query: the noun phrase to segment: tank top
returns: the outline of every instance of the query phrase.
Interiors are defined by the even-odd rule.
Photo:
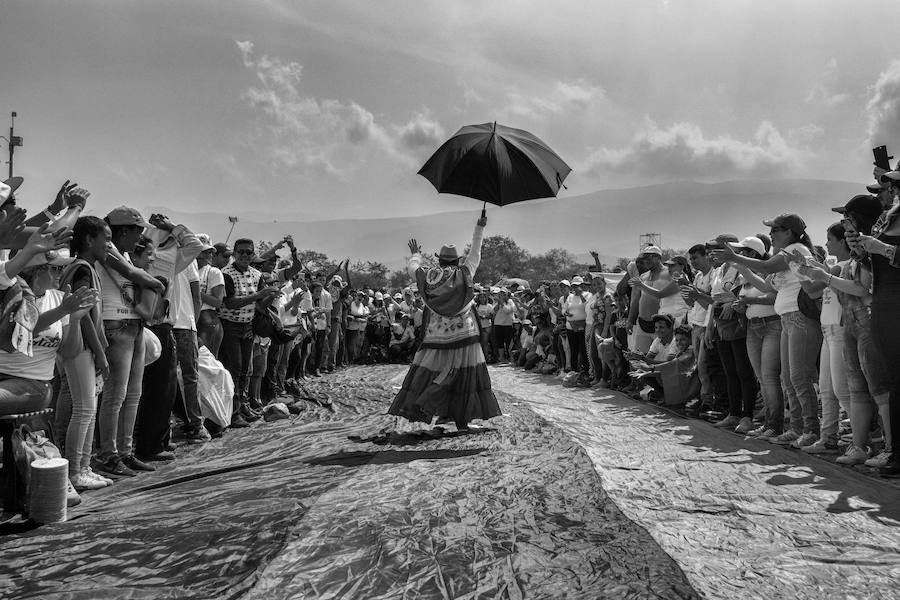
[[[101,286],[102,310],[101,316],[103,320],[114,320],[139,319],[140,317],[134,308],[135,284],[109,266],[97,264],[97,270]],[[131,260],[127,253],[123,255],[127,263],[132,264]]]

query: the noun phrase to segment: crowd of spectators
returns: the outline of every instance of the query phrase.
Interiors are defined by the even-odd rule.
[[[408,363],[417,349],[427,308],[414,285],[398,290],[354,288],[347,262],[329,271],[301,260],[290,236],[262,253],[250,238],[219,244],[158,213],[146,220],[137,209],[122,206],[101,217],[81,215],[90,194],[67,181],[47,209],[30,219],[14,202],[21,177],[0,184],[0,245],[6,249],[0,274],[5,322],[0,328],[0,403],[7,414],[36,396],[49,396],[54,410],[53,437],[69,464],[70,502],[81,501],[77,492],[104,487],[175,459],[176,438],[198,445],[262,418],[267,406],[285,393],[299,393],[303,379],[321,377],[352,364]],[[826,246],[816,246],[801,216],[789,213],[761,220],[769,231],[750,235],[718,234],[665,261],[659,247],[647,245],[622,274],[604,274],[598,268],[560,281],[477,284],[474,303],[487,362],[563,378],[564,385],[618,389],[643,400],[677,408],[740,434],[814,454],[835,453],[841,465],[867,464],[887,475],[900,475],[900,456],[893,451],[900,419],[900,385],[894,364],[900,354],[900,275],[898,203],[900,172],[881,161],[869,190],[834,209],[841,218],[820,235]],[[210,408],[211,389],[225,397],[225,407]]]

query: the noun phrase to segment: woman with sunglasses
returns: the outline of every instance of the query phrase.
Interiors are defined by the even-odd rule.
[[[788,400],[791,417],[790,426],[780,435],[770,439],[772,443],[799,448],[810,445],[818,440],[820,428],[815,384],[818,378],[816,363],[822,341],[821,325],[806,306],[800,294],[817,295],[825,285],[812,283],[799,275],[797,263],[811,259],[813,247],[804,222],[797,214],[786,213],[762,223],[769,227],[773,246],[773,256],[765,260],[739,255],[726,244],[713,251],[721,260],[745,266],[754,272],[767,275],[762,291],[774,290],[776,294],[774,307],[782,322],[782,329],[780,353],[782,385]],[[752,284],[761,283],[750,278]]]

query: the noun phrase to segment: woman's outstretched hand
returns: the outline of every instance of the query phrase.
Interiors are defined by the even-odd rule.
[[[409,240],[408,244],[411,254],[415,254],[420,252],[421,248],[417,241],[414,238]]]

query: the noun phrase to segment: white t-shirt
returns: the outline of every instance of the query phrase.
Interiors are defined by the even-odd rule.
[[[789,268],[771,276],[771,284],[777,291],[774,307],[776,312],[779,316],[794,312],[799,311],[799,307],[797,298],[801,288],[801,282],[805,280],[796,272],[795,268]],[[804,257],[811,257],[812,255],[808,248],[802,244],[794,243],[784,249],[789,254],[793,254],[795,250],[800,252]]]
[[[494,320],[494,325],[505,326],[512,326],[514,322],[514,315],[516,311],[516,305],[510,298],[504,303],[498,301],[497,311]]]
[[[676,325],[682,322],[683,319],[690,309],[682,297],[679,289],[676,288],[675,293],[661,298],[658,310],[659,314],[667,314],[673,316]],[[664,273],[659,279],[665,282],[665,287],[671,283],[672,279],[668,273]]]
[[[314,316],[314,326],[317,331],[323,331],[327,329],[331,318],[331,312],[333,309],[333,302],[331,294],[323,289],[318,300],[310,298],[313,309],[321,309],[323,310]]]
[[[690,309],[688,313],[688,323],[693,326],[705,327],[707,323],[707,308],[702,306],[699,302],[695,301],[694,305]],[[710,290],[711,278],[714,269],[710,269],[707,273],[697,272],[695,275],[693,285],[702,292],[709,294]]]
[[[655,337],[649,348],[648,354],[656,352],[653,362],[665,362],[672,359],[676,356],[678,352],[674,334],[671,342],[667,345],[664,344],[659,337]]]
[[[567,322],[576,321],[587,321],[586,306],[587,301],[591,300],[593,296],[588,292],[582,292],[582,296],[580,297],[575,294],[569,294],[565,302],[565,310],[572,315],[567,317]]]
[[[98,264],[96,269],[101,285],[102,307],[102,319],[110,320],[139,319],[140,317],[134,308],[135,292],[135,284],[109,266]],[[124,257],[127,263],[132,264],[129,256]]]
[[[763,304],[751,304],[747,306],[745,315],[748,319],[769,317],[776,315],[776,313],[773,305]],[[739,297],[758,298],[768,295],[767,293],[760,290],[751,285],[743,285],[739,293]]]
[[[218,286],[224,286],[224,277],[220,269],[207,265],[198,270],[200,290],[201,294],[211,295],[211,290]],[[201,311],[206,310],[216,310],[218,309],[202,301],[201,306]]]
[[[199,273],[195,262],[191,262],[187,268],[176,274],[174,284],[170,290],[170,320],[174,328],[196,331],[193,298],[190,286],[191,282],[199,282]]]
[[[57,352],[62,340],[62,329],[69,324],[69,316],[67,315],[60,320],[53,323],[42,331],[34,333],[32,354],[31,358],[19,352],[9,353],[0,351],[0,373],[22,378],[43,381],[50,381],[53,377]],[[44,296],[36,299],[36,307],[41,314],[60,306],[64,296],[63,291],[52,289],[46,291]]]
[[[821,325],[841,325],[842,319],[842,306],[838,294],[830,287],[825,287],[822,296],[822,306],[820,320]],[[842,271],[848,260],[837,264]]]

